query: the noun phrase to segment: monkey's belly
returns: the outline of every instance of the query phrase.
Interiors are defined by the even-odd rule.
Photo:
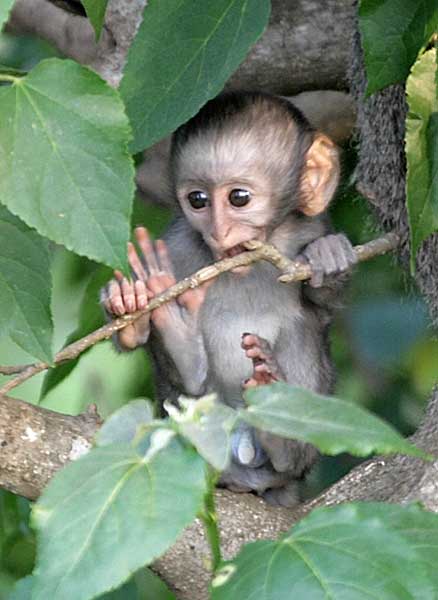
[[[203,335],[206,345],[208,360],[209,383],[211,388],[215,390],[227,404],[234,405],[241,402],[241,395],[242,383],[251,376],[253,369],[252,361],[246,356],[241,344],[243,333],[253,333],[267,340],[273,347],[277,339],[280,325],[278,317],[272,314],[266,314],[255,319],[253,315],[240,313],[233,311],[223,310],[216,320],[210,320],[207,327],[203,328]]]
[[[222,401],[232,406],[242,405],[242,383],[253,374],[253,365],[251,360],[247,358],[241,344],[243,333],[255,334],[265,339],[274,351],[274,357],[278,364],[288,383],[301,386],[322,393],[329,393],[331,384],[331,365],[326,346],[310,322],[302,318],[294,318],[293,312],[286,323],[283,315],[268,313],[262,315],[246,314],[224,310],[216,319],[209,321],[209,326],[203,328],[203,336],[206,343],[208,362],[208,380],[209,388],[217,393]]]

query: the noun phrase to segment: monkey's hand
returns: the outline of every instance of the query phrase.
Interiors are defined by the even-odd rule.
[[[319,238],[309,244],[298,258],[302,258],[310,263],[313,275],[309,283],[313,287],[317,288],[322,287],[325,283],[325,278],[329,276],[334,276],[349,271],[357,261],[356,255],[350,242],[344,234],[332,234]]]
[[[123,276],[122,272],[114,271],[115,278],[108,283],[101,293],[101,301],[108,316],[115,318],[141,310],[147,306],[148,298],[148,293],[146,287],[145,282],[141,280],[132,281]],[[149,337],[150,329],[150,314],[145,314],[133,323],[128,325],[117,333],[117,340],[122,350],[131,350],[145,343]]]
[[[135,230],[135,237],[141,252],[140,259],[133,244],[128,244],[128,255],[130,264],[137,278],[145,282],[149,300],[176,283],[173,268],[166,244],[163,240],[158,240],[154,243],[151,239],[146,228],[138,226]],[[206,286],[192,290],[189,290],[181,295],[175,300],[166,303],[152,312],[151,318],[158,331],[164,334],[173,329],[179,330],[189,323],[192,325],[206,294]]]

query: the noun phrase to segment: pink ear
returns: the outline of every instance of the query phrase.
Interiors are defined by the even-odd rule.
[[[299,210],[307,216],[315,216],[321,213],[326,209],[334,194],[339,181],[340,172],[339,157],[339,152],[334,143],[325,135],[317,133],[313,142],[307,153],[301,183],[302,199]]]

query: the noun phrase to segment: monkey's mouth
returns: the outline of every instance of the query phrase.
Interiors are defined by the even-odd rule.
[[[242,253],[247,251],[247,249],[241,244],[239,244],[235,246],[225,251],[224,250],[223,257],[226,258],[231,258]]]

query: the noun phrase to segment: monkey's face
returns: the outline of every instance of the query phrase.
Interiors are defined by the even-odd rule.
[[[254,239],[266,242],[268,227],[273,217],[274,210],[272,198],[269,190],[270,186],[262,175],[252,176],[232,178],[217,184],[204,185],[195,181],[181,182],[178,191],[178,198],[183,211],[193,228],[201,233],[205,241],[210,248],[216,260],[234,256],[245,250],[243,243]]]

